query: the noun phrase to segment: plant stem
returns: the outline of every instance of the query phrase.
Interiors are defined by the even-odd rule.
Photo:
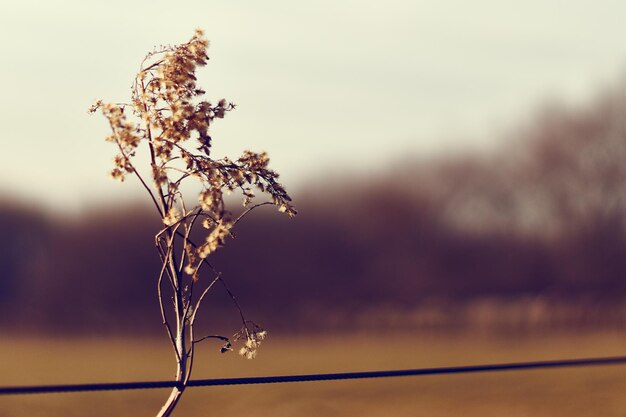
[[[169,398],[167,400],[157,415],[157,417],[169,417],[174,410],[184,391],[185,387],[181,386],[182,387],[175,387],[170,394]]]

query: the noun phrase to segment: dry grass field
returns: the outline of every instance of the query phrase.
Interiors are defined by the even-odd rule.
[[[321,382],[233,387],[191,388],[185,395],[175,415],[182,417],[219,416],[269,416],[276,417],[339,416],[410,416],[521,417],[525,416],[610,417],[626,417],[626,366],[539,370],[459,375],[429,376],[353,381]],[[516,337],[492,337],[467,334],[452,336],[370,335],[281,338],[271,334],[255,361],[243,360],[234,353],[219,355],[217,345],[204,345],[203,359],[195,369],[195,378],[203,378],[394,369],[611,355],[626,354],[626,333],[592,333]],[[164,340],[109,338],[43,338],[3,335],[0,345],[0,385],[141,381],[169,379],[174,365]],[[136,416],[154,416],[169,390],[153,390],[0,397],[0,417],[36,417],[59,416],[72,417]]]

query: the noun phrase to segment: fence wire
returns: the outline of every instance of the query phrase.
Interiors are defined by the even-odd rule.
[[[516,371],[538,369],[609,365],[621,365],[626,364],[626,356],[615,356],[614,357],[571,359],[542,361],[493,364],[396,370],[317,374],[277,376],[266,376],[235,378],[205,379],[188,381],[187,387],[223,386],[323,381],[352,380],[356,379],[454,374],[461,374],[502,371]],[[146,382],[104,383],[52,385],[0,387],[0,395],[60,393],[99,391],[167,388],[180,387],[181,383],[174,381],[148,381]]]

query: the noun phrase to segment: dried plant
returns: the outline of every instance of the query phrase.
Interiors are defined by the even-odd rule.
[[[176,386],[157,416],[169,416],[177,405],[191,377],[197,344],[208,339],[219,339],[223,353],[233,349],[233,343],[242,342],[239,354],[248,359],[254,358],[258,347],[266,335],[266,331],[247,319],[221,274],[206,259],[224,244],[239,221],[256,208],[265,205],[276,205],[279,211],[293,217],[296,212],[283,186],[277,182],[278,173],[268,168],[268,154],[245,151],[238,160],[212,158],[210,128],[215,119],[222,119],[235,105],[222,99],[215,104],[201,99],[205,92],[196,85],[195,69],[206,64],[208,43],[201,30],[197,30],[192,38],[182,45],[157,47],[144,58],[133,84],[131,103],[105,103],[100,100],[89,109],[91,113],[100,110],[110,124],[111,134],[105,139],[118,147],[111,176],[122,181],[129,175],[135,175],[149,195],[162,220],[163,228],[155,236],[155,244],[161,259],[161,266],[157,281],[157,293],[162,319],[176,358]],[[233,338],[217,335],[196,335],[195,326],[201,303],[217,283],[230,295],[240,315],[242,327]],[[243,195],[243,210],[236,218],[227,208],[223,195],[238,191]],[[186,182],[197,182],[197,203],[192,207],[181,190]],[[140,167],[136,158],[142,151],[149,155],[149,167]],[[203,230],[204,240],[196,244],[191,237],[197,235],[196,229]],[[261,202],[255,201],[255,191],[269,198]]]

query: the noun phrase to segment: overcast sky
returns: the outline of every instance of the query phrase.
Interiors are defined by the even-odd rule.
[[[558,99],[567,102],[585,102],[600,89],[620,80],[626,65],[626,4],[623,0],[515,1],[490,0],[388,1],[212,1],[3,1],[0,5],[1,152],[0,199],[13,194],[54,207],[73,210],[107,201],[114,202],[142,192],[136,184],[120,184],[106,177],[115,150],[103,140],[108,128],[102,116],[87,116],[86,109],[97,97],[109,101],[126,101],[140,60],[154,45],[186,42],[196,27],[204,28],[211,43],[209,65],[199,73],[199,85],[204,87],[210,100],[224,97],[238,104],[238,109],[214,125],[215,156],[236,156],[244,149],[267,150],[288,189],[297,189],[312,179],[351,170],[376,171],[403,155],[488,147],[493,142],[494,132],[523,122],[546,100]]]

